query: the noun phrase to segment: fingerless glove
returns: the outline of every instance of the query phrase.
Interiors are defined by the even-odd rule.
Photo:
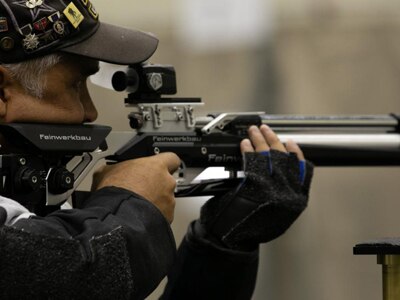
[[[295,154],[271,150],[270,152],[258,153],[259,152],[245,153],[244,158],[244,164],[245,178],[241,185],[235,190],[222,197],[215,197],[206,202],[201,211],[199,224],[212,238],[217,240],[230,249],[243,250],[252,250],[260,244],[273,240],[285,232],[298,217],[307,206],[310,186],[313,173],[313,165],[307,161],[299,161]]]

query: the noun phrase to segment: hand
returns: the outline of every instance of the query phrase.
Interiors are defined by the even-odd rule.
[[[248,131],[249,136],[250,140],[245,138],[241,143],[241,151],[243,156],[245,157],[246,153],[252,153],[257,152],[264,156],[268,157],[269,163],[269,169],[268,171],[271,176],[273,172],[272,167],[271,155],[270,150],[273,150],[289,154],[290,153],[294,154],[297,156],[299,163],[299,179],[300,183],[304,183],[305,175],[305,158],[303,153],[299,146],[292,140],[289,140],[286,145],[286,147],[282,144],[277,135],[266,125],[261,125],[259,130],[256,126],[250,127]]]
[[[172,153],[162,153],[154,156],[125,161],[112,165],[108,165],[95,172],[93,177],[92,190],[96,190],[108,186],[113,186],[123,188],[129,190],[138,194],[154,204],[161,212],[170,223],[172,223],[174,216],[175,200],[174,193],[176,185],[176,181],[172,175],[180,166],[180,161],[179,157]]]
[[[306,160],[302,151],[299,147],[293,140],[289,140],[286,147],[282,144],[278,137],[271,128],[266,125],[261,125],[259,129],[255,126],[251,126],[248,131],[249,136],[250,140],[245,138],[241,143],[241,151],[243,155],[248,152],[258,152],[264,154],[272,149],[278,151],[286,153],[290,152],[295,153],[300,162]]]
[[[229,248],[242,250],[253,249],[260,243],[272,240],[284,233],[307,206],[309,189],[313,168],[311,164],[305,161],[304,155],[298,145],[292,141],[288,142],[286,147],[281,143],[277,135],[266,124],[258,128],[254,125],[248,129],[249,139],[244,139],[241,144],[244,163],[245,178],[241,185],[235,190],[221,198],[214,198],[208,201],[201,209],[200,222],[205,231]]]

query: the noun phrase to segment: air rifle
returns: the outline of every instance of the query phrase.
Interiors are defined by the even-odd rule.
[[[184,98],[164,97],[176,94],[176,75],[173,66],[145,64],[128,66],[124,71],[115,72],[112,78],[112,84],[115,90],[128,92],[124,104],[132,109],[129,120],[132,131],[112,131],[112,127],[97,125],[65,125],[12,123],[0,125],[0,132],[17,151],[0,155],[0,175],[4,181],[0,187],[0,194],[18,201],[41,216],[57,208],[77,193],[79,186],[99,161],[104,160],[111,163],[148,156],[168,151],[176,153],[182,160],[181,168],[176,175],[177,181],[176,196],[189,196],[214,195],[225,192],[238,184],[242,173],[242,158],[239,148],[239,143],[247,134],[247,128],[251,125],[268,124],[278,135],[282,142],[292,139],[298,143],[308,159],[318,166],[391,166],[400,165],[400,144],[399,119],[398,115],[329,116],[269,115],[262,112],[240,112],[213,114],[196,118],[194,111],[203,104],[201,98]],[[210,167],[224,167],[228,174],[227,178],[213,178],[199,179],[198,175]]]

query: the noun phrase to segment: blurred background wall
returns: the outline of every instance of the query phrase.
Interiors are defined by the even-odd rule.
[[[376,1],[372,0],[250,0],[245,1],[223,0],[124,0],[102,1],[92,0],[104,21],[155,33],[160,38],[160,45],[151,62],[174,65],[177,71],[179,96],[201,96],[206,104],[198,113],[214,111],[265,111],[271,113],[318,114],[371,114],[400,112],[400,2],[393,0]],[[399,168],[317,168],[308,209],[285,235],[277,240],[263,246],[257,285],[253,299],[286,300],[323,300],[381,299],[381,271],[374,257],[352,256],[352,248],[356,243],[377,237],[400,236]],[[127,119],[120,117],[128,112],[123,106],[124,95],[93,86],[92,92],[100,113],[98,123],[110,124],[117,130],[128,129]],[[198,216],[199,208],[205,199],[178,199],[173,229],[178,244],[190,221]],[[157,299],[164,283],[147,299]]]

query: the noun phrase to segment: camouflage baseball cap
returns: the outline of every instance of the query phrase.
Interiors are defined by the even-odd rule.
[[[150,34],[136,30],[128,29],[100,22],[99,15],[90,0],[0,0],[0,63],[14,63],[23,61],[59,51],[75,54],[117,64],[131,64],[146,61],[155,51],[158,44],[157,38]]]

